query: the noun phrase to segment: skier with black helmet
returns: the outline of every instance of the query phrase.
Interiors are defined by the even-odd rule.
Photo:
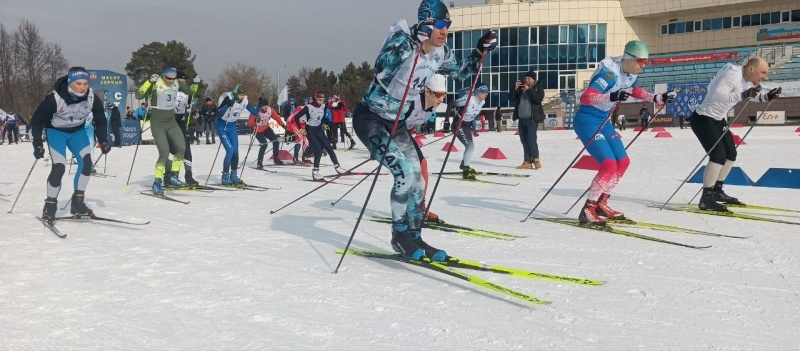
[[[391,206],[393,223],[391,244],[396,251],[406,257],[420,259],[426,256],[437,261],[446,260],[446,252],[431,246],[421,239],[422,204],[424,183],[420,167],[420,162],[411,137],[405,130],[404,118],[413,108],[411,101],[421,92],[428,82],[437,72],[462,80],[471,76],[476,72],[484,54],[496,48],[496,34],[490,31],[479,39],[475,50],[466,54],[462,63],[446,43],[451,22],[446,4],[438,0],[422,0],[418,10],[418,23],[410,28],[403,19],[390,28],[392,32],[385,42],[375,63],[374,78],[353,116],[353,123],[356,134],[369,151],[374,159],[384,161],[384,166],[392,172]],[[401,119],[393,137],[393,123],[399,114]],[[404,95],[408,87],[408,96]]]
[[[340,165],[337,157],[323,128],[323,121],[326,109],[325,106],[325,94],[321,91],[316,91],[312,100],[299,111],[294,118],[305,125],[310,147],[314,155],[314,162],[312,172],[312,181],[326,181],[319,173],[319,166],[323,150],[326,151],[334,165],[335,170],[338,174],[342,174],[346,172]]]

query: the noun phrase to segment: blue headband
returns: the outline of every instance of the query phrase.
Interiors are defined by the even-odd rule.
[[[176,77],[177,75],[177,70],[174,68],[173,68],[169,67],[171,68],[166,68],[162,70],[162,75],[166,77]]]
[[[89,74],[85,71],[79,70],[81,71],[77,71],[69,72],[67,76],[67,80],[68,84],[70,84],[78,80],[89,80]]]
[[[481,94],[487,94],[489,93],[488,86],[484,85],[483,85],[475,88],[474,93],[474,95]]]

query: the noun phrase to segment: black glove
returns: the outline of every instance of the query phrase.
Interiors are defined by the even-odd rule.
[[[742,92],[742,100],[746,100],[748,99],[755,98],[758,94],[760,92],[761,88],[760,86],[755,86],[757,87],[752,87]]]
[[[770,90],[766,95],[767,101],[771,101],[777,98],[778,98],[782,91],[782,88],[780,87]]]
[[[480,38],[475,49],[482,54],[493,51],[497,46],[497,34],[493,31],[489,31]]]
[[[110,145],[106,142],[102,142],[100,145],[102,154],[106,154],[110,152],[112,147],[111,145]]]
[[[677,92],[673,91],[665,93],[655,95],[653,101],[656,103],[673,103],[677,96]]]
[[[623,89],[618,91],[610,93],[610,101],[613,102],[621,101],[625,101],[630,97],[631,93],[631,92],[625,89]]]
[[[36,145],[34,145],[34,150],[33,154],[35,158],[36,159],[40,159],[45,157],[45,151],[44,147],[40,144]]]

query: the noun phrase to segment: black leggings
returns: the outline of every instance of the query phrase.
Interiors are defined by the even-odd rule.
[[[737,153],[733,137],[729,130],[725,120],[716,120],[710,117],[693,113],[690,122],[691,129],[698,139],[709,156],[709,161],[719,164],[724,165],[727,160],[736,161]],[[711,149],[722,136],[722,140],[713,149]]]
[[[339,163],[335,153],[332,149],[330,143],[321,126],[313,127],[315,126],[307,126],[307,136],[310,144],[310,148],[314,154],[314,168],[319,168],[319,166],[323,150],[327,151],[330,158],[334,165],[338,165]]]
[[[277,161],[280,149],[278,138],[271,128],[267,128],[262,132],[256,134],[256,138],[259,142],[260,146],[258,154],[258,161],[262,163],[265,152],[268,147],[268,143],[271,142],[273,146],[273,159]]]

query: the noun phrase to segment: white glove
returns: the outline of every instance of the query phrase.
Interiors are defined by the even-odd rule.
[[[655,95],[654,99],[653,99],[655,103],[671,103],[675,100],[677,96],[677,92],[673,91],[669,92]]]
[[[151,76],[149,80],[152,83],[156,83],[158,81],[159,77],[159,75],[158,74],[155,74],[151,75]]]
[[[200,81],[199,75],[197,76],[193,79],[193,83],[198,84],[199,84],[201,80]]]

